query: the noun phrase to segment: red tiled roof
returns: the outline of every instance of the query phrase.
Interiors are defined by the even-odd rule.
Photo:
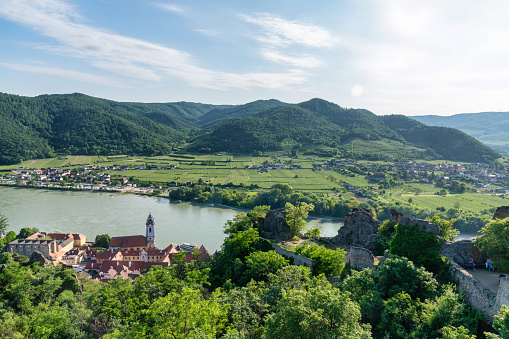
[[[147,246],[147,241],[145,237],[141,235],[135,235],[137,236],[133,236],[113,237],[111,240],[109,245],[110,247],[119,248],[143,247]]]
[[[108,250],[103,252],[98,252],[96,255],[98,260],[110,260],[114,258],[122,258],[122,254],[120,250],[116,250],[110,251],[112,250]]]
[[[47,236],[48,236],[53,240],[67,240],[69,238],[73,238],[72,234],[68,234],[54,233],[48,233]]]
[[[87,237],[83,234],[72,234],[73,238],[73,239],[77,240],[75,239],[83,239]]]

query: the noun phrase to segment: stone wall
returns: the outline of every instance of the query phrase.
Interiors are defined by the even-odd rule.
[[[361,270],[367,268],[374,269],[374,257],[371,251],[364,248],[356,247],[350,247],[346,254],[345,261],[347,263],[349,262],[352,268],[356,270]]]
[[[499,287],[496,299],[495,308],[496,312],[495,313],[499,311],[501,309],[502,305],[506,305],[509,306],[509,277],[500,277],[499,283]]]
[[[276,244],[272,244],[272,246],[277,254],[281,255],[288,258],[293,258],[294,260],[294,265],[305,266],[306,266],[312,270],[313,262],[311,259],[295,253],[291,251],[287,250]]]
[[[495,314],[499,311],[500,307],[498,300],[497,295],[490,290],[486,288],[466,270],[455,262],[451,262],[450,270],[454,277],[457,279],[459,288],[465,292],[465,299],[468,304],[474,308],[486,314],[491,322]],[[504,295],[506,299],[509,297],[509,283],[503,283],[507,292]],[[499,292],[500,294],[500,287]]]

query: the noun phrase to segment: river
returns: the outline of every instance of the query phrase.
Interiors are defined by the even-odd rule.
[[[205,246],[210,253],[219,250],[224,240],[223,225],[240,210],[209,205],[184,203],[180,204],[170,204],[168,199],[133,195],[118,195],[111,193],[102,193],[4,187],[0,186],[0,212],[9,219],[9,230],[17,232],[24,227],[37,227],[40,231],[70,233],[84,233],[89,241],[93,241],[97,234],[107,234],[114,236],[145,234],[145,223],[149,213],[153,215],[155,222],[156,247],[164,248],[171,243],[176,244],[187,242]],[[335,236],[342,223],[331,220],[309,219],[309,226],[319,226],[323,236]]]

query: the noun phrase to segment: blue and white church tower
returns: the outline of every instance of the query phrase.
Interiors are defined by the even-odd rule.
[[[147,246],[150,247],[155,247],[155,227],[154,220],[150,212],[146,223],[146,236]]]

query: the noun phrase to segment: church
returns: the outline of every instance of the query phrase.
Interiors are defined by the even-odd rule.
[[[152,249],[156,249],[155,244],[155,225],[154,220],[150,212],[146,224],[146,236],[140,235],[130,236],[112,237],[109,246],[109,250],[115,250],[119,249],[124,250],[135,251]]]

